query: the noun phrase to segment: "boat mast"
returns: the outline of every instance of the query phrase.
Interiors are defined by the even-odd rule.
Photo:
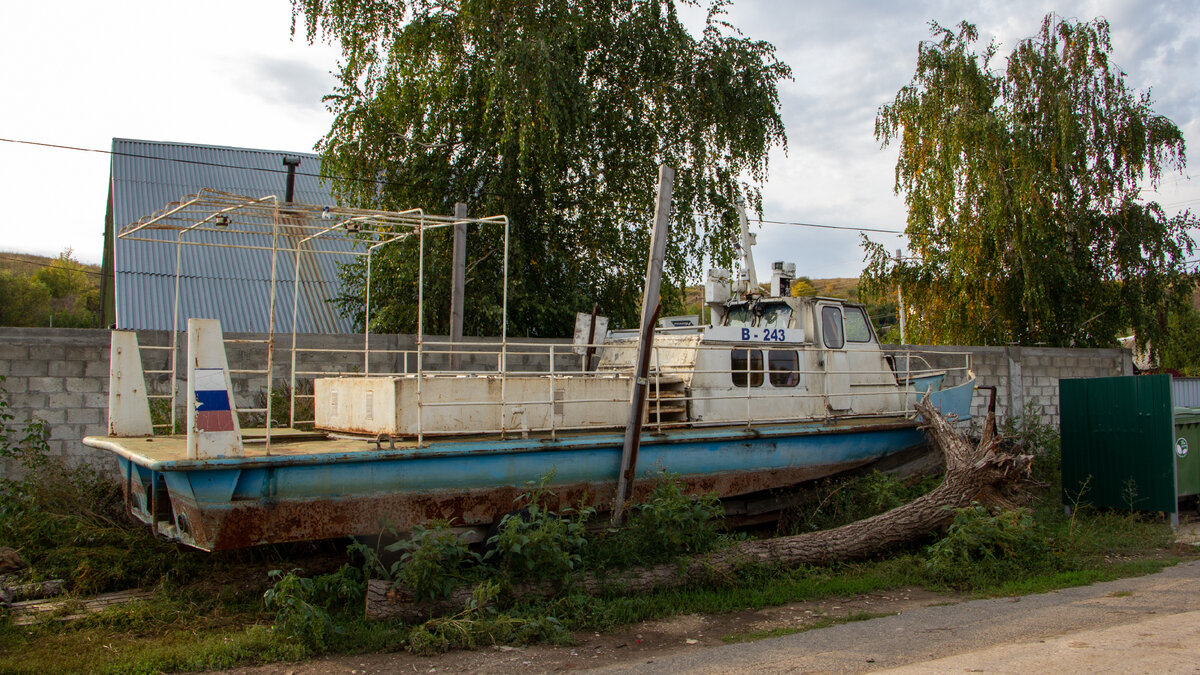
[[[743,202],[739,199],[737,203],[737,210],[739,218],[740,234],[740,246],[742,253],[742,261],[743,271],[748,284],[746,293],[751,293],[757,291],[759,285],[753,258],[752,248],[756,243],[756,236],[749,231],[748,221]]]

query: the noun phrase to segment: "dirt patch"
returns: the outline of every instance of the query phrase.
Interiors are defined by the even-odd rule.
[[[760,639],[775,634],[799,631],[855,616],[896,614],[931,605],[959,601],[957,597],[914,588],[904,588],[846,598],[794,603],[762,609],[707,615],[690,614],[634,625],[609,633],[577,633],[574,646],[537,645],[519,648],[501,646],[473,651],[456,651],[433,657],[418,657],[405,652],[317,658],[308,662],[233,669],[225,672],[240,675],[310,675],[328,673],[351,673],[355,675],[382,673],[546,673],[632,663],[644,663],[685,650],[704,649],[723,645],[728,640]]]

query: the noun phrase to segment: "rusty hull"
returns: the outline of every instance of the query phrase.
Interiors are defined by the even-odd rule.
[[[121,457],[129,502],[135,515],[164,536],[204,550],[224,550],[266,544],[378,533],[387,526],[403,531],[432,519],[446,519],[457,525],[485,526],[520,507],[519,500],[528,483],[550,475],[549,486],[561,504],[586,503],[606,511],[614,498],[622,437],[618,434],[583,434],[574,438],[516,440],[484,442],[444,441],[419,449],[376,450],[328,455],[319,463],[310,455],[286,455],[245,461],[160,463],[151,468]],[[845,471],[925,443],[912,420],[858,425],[791,424],[751,430],[741,428],[680,429],[645,435],[633,500],[640,500],[651,490],[653,479],[665,471],[677,475],[691,494],[714,493],[725,498],[781,488]]]

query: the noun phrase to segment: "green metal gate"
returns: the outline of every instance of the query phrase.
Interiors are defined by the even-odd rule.
[[[1062,500],[1069,507],[1077,503],[1119,509],[1167,512],[1177,519],[1178,499],[1176,478],[1174,414],[1170,375],[1160,375],[1060,380],[1060,420],[1062,455]]]

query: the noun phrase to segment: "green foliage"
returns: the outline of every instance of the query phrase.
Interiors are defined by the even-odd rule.
[[[11,326],[43,326],[49,323],[50,292],[44,285],[38,282],[31,276],[17,274],[8,270],[0,270],[0,325]]]
[[[453,616],[435,618],[415,628],[406,640],[406,649],[417,655],[432,655],[454,649],[469,649],[495,644],[522,645],[534,642],[568,643],[572,639],[556,616],[543,614],[524,617],[512,612],[502,612],[497,609],[495,601],[501,590],[500,585],[494,581],[481,583],[474,591],[464,610]]]
[[[537,485],[529,485],[528,490],[520,499],[525,505],[521,510],[504,516],[500,523],[499,532],[488,541],[499,558],[499,568],[513,580],[534,579],[548,579],[561,584],[580,566],[583,551],[587,545],[586,526],[588,519],[596,512],[591,506],[582,506],[577,509],[566,508],[557,513],[546,507],[547,498],[552,496],[545,487],[551,476],[546,476]]]
[[[676,0],[489,0],[482,2],[427,0],[293,0],[293,11],[308,39],[339,43],[343,54],[339,83],[327,100],[336,120],[319,147],[339,200],[357,206],[451,213],[455,202],[465,202],[471,215],[507,214],[511,222],[509,334],[569,335],[576,311],[589,311],[595,301],[619,326],[636,323],[659,164],[677,168],[663,292],[664,314],[678,313],[684,287],[706,260],[729,260],[737,227],[734,206],[739,197],[756,209],[762,205],[757,186],[766,176],[769,149],[786,144],[776,84],[791,75],[770,44],[745,37],[723,19],[725,0],[713,0],[702,35],[690,35],[676,14]],[[414,331],[417,290],[416,241],[388,245],[372,260],[372,330]],[[465,329],[468,334],[496,334],[500,326],[502,227],[484,227],[470,231]],[[425,236],[425,330],[446,332],[450,266],[450,233]],[[361,321],[366,264],[354,263],[344,269],[342,310]]]
[[[1160,342],[1158,352],[1158,366],[1162,369],[1175,372],[1188,377],[1200,376],[1200,312],[1187,304],[1170,313],[1168,317],[1166,333]]]
[[[302,430],[312,430],[314,417],[313,380],[299,380],[295,393],[295,420],[299,423],[292,425],[293,391],[291,385],[287,383],[272,387],[269,397],[265,391],[259,390],[256,395],[256,408],[267,408],[270,402],[272,428],[296,428]],[[246,414],[242,419],[245,427],[264,427],[265,414],[261,413]],[[162,422],[169,423],[169,407],[165,408],[168,417]],[[152,416],[154,413],[154,406],[152,401]],[[155,423],[160,423],[156,418]]]
[[[360,607],[364,601],[366,587],[364,577],[358,569],[346,564],[336,572],[314,577],[301,577],[297,568],[285,573],[280,570],[272,570],[269,575],[275,582],[263,595],[264,606],[274,614],[274,630],[314,651],[323,651],[332,635],[342,630],[334,617],[347,611],[349,607]]]
[[[976,502],[971,505],[955,510],[955,517],[944,538],[929,547],[928,558],[931,566],[955,566],[1015,557],[1039,546],[1037,539],[1030,535],[1035,534],[1033,517],[1028,511],[1021,509],[992,511]]]
[[[847,478],[827,479],[817,486],[811,499],[807,500],[780,522],[780,531],[793,534],[830,529],[882,513],[909,502],[931,490],[940,481],[940,476],[926,476],[913,480],[903,481],[894,475],[873,471],[868,473]]]
[[[390,552],[403,551],[399,560],[393,564],[390,570],[390,578],[409,587],[416,597],[432,599],[449,596],[453,589],[478,578],[477,567],[482,561],[482,556],[470,549],[465,536],[454,533],[447,521],[432,521],[425,526],[415,525],[410,539],[403,539],[385,548]]]
[[[51,456],[47,441],[49,429],[37,418],[22,425],[16,424],[0,379],[0,457],[16,461],[24,471],[21,479],[0,478],[0,545],[16,548],[30,564],[29,573],[33,579],[66,579],[68,589],[82,594],[118,590],[153,584],[172,572],[180,557],[173,547],[157,542],[146,528],[133,524],[125,517],[120,487],[87,466],[69,466],[60,457]]]
[[[32,274],[26,274],[13,270],[0,270],[0,325],[19,326],[94,327],[99,309],[99,290],[97,282],[91,277],[86,267],[74,259],[72,250],[68,248],[55,259]]]
[[[1109,25],[1104,19],[1080,22],[1047,15],[1037,36],[1019,42],[1002,70],[993,69],[996,45],[975,53],[976,27],[963,21],[956,31],[932,23],[932,41],[921,43],[914,78],[877,115],[876,135],[884,145],[899,144],[895,189],[906,194],[910,258],[897,262],[882,245],[864,240],[869,260],[863,284],[876,294],[901,286],[908,306],[922,308],[908,317],[910,341],[938,344],[1046,344],[1054,346],[1108,346],[1132,327],[1141,341],[1158,350],[1168,312],[1190,295],[1192,281],[1183,264],[1194,248],[1187,231],[1198,223],[1188,212],[1169,219],[1158,204],[1138,202],[1144,179],[1155,186],[1165,170],[1182,170],[1186,161],[1183,135],[1171,121],[1153,112],[1149,95],[1130,90],[1121,71],[1110,63]]]
[[[1061,447],[1059,430],[1053,425],[1042,420],[1042,407],[1032,400],[1026,403],[1025,410],[1018,416],[1011,416],[1005,419],[1000,427],[1000,434],[1012,440],[1012,451],[1019,454],[1028,454],[1033,455],[1032,478],[1043,485],[1052,486],[1056,495],[1061,483]]]
[[[730,541],[724,533],[723,508],[714,493],[695,498],[685,493],[677,476],[663,475],[655,484],[646,502],[632,505],[624,527],[600,533],[588,548],[586,558],[589,567],[598,568],[624,567],[654,564],[686,555],[694,555],[710,551]]]

